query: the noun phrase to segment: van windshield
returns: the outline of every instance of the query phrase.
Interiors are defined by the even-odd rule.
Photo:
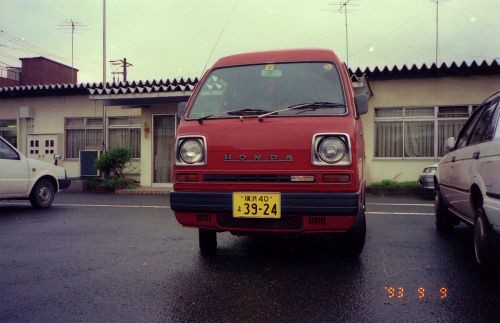
[[[334,64],[329,62],[304,62],[300,63],[289,63],[250,65],[222,68],[214,70],[205,80],[188,114],[188,119],[229,118],[243,116],[293,116],[316,115],[343,115],[347,113],[342,85],[338,70]]]

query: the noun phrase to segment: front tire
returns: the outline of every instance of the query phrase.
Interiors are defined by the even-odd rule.
[[[213,255],[216,253],[217,243],[216,230],[199,229],[199,246],[201,254],[205,256]]]
[[[37,209],[41,209],[50,207],[53,202],[55,195],[55,187],[49,179],[41,179],[36,183],[31,192],[29,198],[30,202],[33,207]]]
[[[344,256],[350,258],[354,258],[358,257],[361,253],[364,247],[366,236],[366,221],[364,208],[363,207],[359,213],[358,219],[355,225],[346,233],[344,241],[344,247],[342,251]]]

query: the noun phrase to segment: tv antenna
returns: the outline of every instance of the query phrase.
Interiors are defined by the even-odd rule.
[[[64,21],[61,25],[60,23],[58,30],[59,29],[71,30],[72,37],[71,38],[71,68],[72,66],[71,78],[72,84],[74,81],[73,77],[74,75],[73,71],[74,67],[74,35],[76,31],[77,27],[80,30],[88,30],[88,28],[81,28],[83,27],[87,27],[87,25],[85,25],[80,22],[75,21],[72,19]]]
[[[338,10],[327,10],[327,11],[339,13],[344,14],[345,22],[345,38],[346,58],[346,66],[349,67],[349,51],[348,30],[348,13],[353,11],[351,6],[357,6],[359,5],[354,3],[353,4],[354,0],[343,0],[345,1],[340,1],[331,3],[328,5],[333,5],[338,6]]]

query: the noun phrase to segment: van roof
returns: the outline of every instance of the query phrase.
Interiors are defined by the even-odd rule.
[[[273,63],[308,61],[326,61],[333,62],[340,65],[341,63],[337,55],[332,50],[326,49],[291,49],[287,50],[283,50],[263,51],[237,54],[221,58],[214,64],[214,68],[217,68],[227,66],[248,65],[252,64]]]

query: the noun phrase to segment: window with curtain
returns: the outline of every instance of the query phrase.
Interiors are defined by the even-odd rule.
[[[375,144],[374,151],[375,157],[384,158],[436,158],[440,157],[444,154],[443,143],[449,137],[456,137],[472,110],[472,106],[447,106],[443,107],[419,107],[375,108]]]
[[[140,158],[140,136],[141,132],[140,121],[140,117],[113,117],[109,118],[108,131],[108,149],[119,148],[123,148],[127,149],[131,152],[132,158]]]
[[[79,158],[79,154],[80,150],[102,150],[103,140],[103,118],[67,118],[65,121],[65,130],[66,158]]]

